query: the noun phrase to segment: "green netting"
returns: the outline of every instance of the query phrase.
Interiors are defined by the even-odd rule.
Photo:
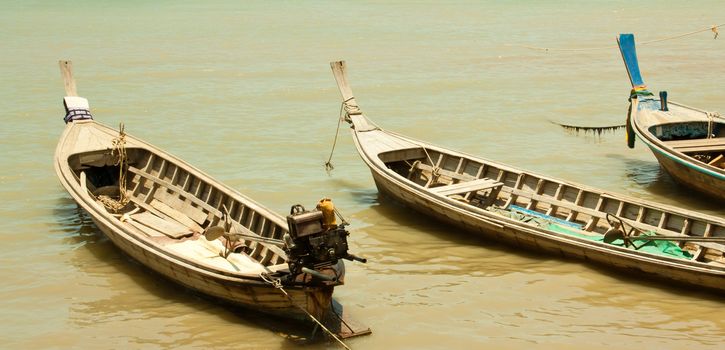
[[[636,246],[644,245],[638,250],[658,255],[674,257],[688,260],[692,258],[692,254],[683,250],[676,244],[670,241],[658,240],[639,240],[635,238],[631,240]],[[602,241],[604,236],[602,235],[596,235],[596,236],[581,234],[570,229],[554,223],[548,223],[545,228],[552,231],[590,240],[595,241]],[[618,246],[624,246],[624,240],[616,240],[610,244]],[[655,235],[651,232],[647,232],[646,235]]]

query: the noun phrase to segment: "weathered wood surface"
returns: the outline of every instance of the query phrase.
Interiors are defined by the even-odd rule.
[[[76,169],[89,168],[81,163],[85,161],[98,165],[104,162],[100,157],[79,157],[79,155],[106,152],[117,131],[91,120],[68,123],[59,142],[54,163],[55,168],[63,185],[77,202],[88,212],[95,223],[113,243],[136,260],[172,280],[194,290],[232,303],[285,317],[305,320],[309,317],[302,312],[280,292],[260,279],[256,274],[249,275],[243,271],[219,271],[206,267],[204,263],[173,254],[164,246],[175,243],[175,237],[186,236],[202,227],[196,219],[207,225],[221,221],[221,201],[233,207],[233,216],[251,218],[246,224],[255,227],[253,231],[235,220],[235,227],[243,227],[246,233],[278,239],[286,232],[284,219],[220,184],[216,184],[206,175],[167,154],[127,135],[127,150],[141,154],[150,154],[150,149],[163,156],[137,160],[151,169],[158,169],[163,159],[174,160],[173,165],[167,165],[187,174],[187,190],[182,189],[184,179],[164,180],[140,170],[136,173],[129,172],[130,190],[136,185],[146,188],[130,197],[132,204],[144,210],[123,222],[106,211],[104,207],[97,203],[87,187],[87,171],[74,170],[69,164],[76,164]],[[319,317],[325,309],[312,299],[323,301],[331,299],[332,289],[300,288],[289,287],[288,291],[295,302]],[[268,266],[275,266],[284,261],[284,257],[277,254],[285,251],[274,249],[260,249],[253,254],[253,258]],[[158,193],[173,194],[177,201],[162,201],[165,196]],[[94,142],[76,142],[78,135],[85,135]],[[156,188],[151,192],[149,187],[143,184],[154,183]],[[189,191],[196,192],[209,198],[201,199]],[[199,187],[207,187],[214,190],[200,190]],[[196,234],[192,239],[204,239]],[[183,204],[191,205],[185,210]],[[215,192],[215,197],[211,196],[209,192]],[[263,220],[266,224],[258,226]]]
[[[356,118],[349,118],[356,148],[367,165],[379,190],[417,211],[491,239],[517,246],[585,260],[617,268],[627,273],[638,273],[660,279],[702,286],[721,292],[725,291],[725,245],[719,243],[686,241],[681,243],[681,248],[695,255],[689,259],[664,256],[606,243],[589,238],[603,236],[610,227],[607,213],[623,220],[628,227],[634,227],[641,231],[676,237],[702,236],[709,237],[725,237],[725,220],[692,211],[616,194],[583,185],[544,176],[423,142],[378,128],[372,131],[366,129],[372,122],[358,122],[366,117],[362,113]],[[553,223],[560,219],[582,229],[568,228],[574,232],[580,232],[585,238],[552,230],[528,221],[502,215],[513,205],[533,211]],[[501,182],[500,191],[481,191],[466,198],[441,196],[439,192],[446,188],[467,187],[466,183],[491,183],[491,181]],[[426,152],[407,152],[409,142],[425,148]],[[391,149],[397,144],[406,145],[407,148]],[[409,158],[400,157],[401,154],[410,154]],[[396,157],[382,156],[395,153]],[[337,81],[348,82],[346,77]],[[434,183],[441,187],[428,187]],[[352,93],[347,85],[345,91]]]
[[[108,152],[119,132],[92,119],[67,122],[56,148],[53,165],[61,183],[71,196],[90,216],[99,229],[121,250],[144,265],[176,283],[213,297],[235,304],[284,317],[305,320],[310,318],[299,307],[318,318],[324,315],[330,304],[334,287],[320,284],[284,285],[290,299],[260,276],[260,271],[284,273],[287,269],[285,252],[277,246],[247,242],[249,249],[244,252],[234,252],[228,257],[230,264],[211,264],[209,259],[224,259],[216,253],[208,257],[181,246],[195,247],[209,242],[200,234],[204,229],[224,222],[222,207],[228,207],[233,230],[258,237],[280,240],[287,231],[285,218],[213,179],[184,161],[128,134],[125,138],[129,166],[126,179],[127,194],[130,201],[117,212],[106,209],[93,192],[110,186],[118,189],[119,183],[107,184],[108,174],[117,174],[118,167],[100,174],[99,169],[116,166],[117,160]],[[77,96],[70,62],[60,62],[67,95],[80,103],[88,103],[85,99]],[[339,275],[340,281],[344,279],[344,265],[340,262],[326,269],[326,273]],[[308,277],[300,276],[300,282],[310,281]]]
[[[64,85],[66,96],[77,96],[77,92],[75,80],[73,76],[72,67],[72,62],[67,60],[60,60],[59,64]]]
[[[471,192],[479,191],[496,187],[504,185],[503,183],[490,179],[484,178],[463,182],[438,187],[430,188],[429,189],[431,192],[446,196]]]
[[[664,141],[665,145],[683,153],[694,152],[721,152],[725,151],[725,138],[711,138],[707,139],[694,139],[684,140]]]
[[[131,220],[132,220],[166,235],[176,239],[192,235],[193,233],[190,229],[173,221],[165,220],[149,212],[141,212],[141,213],[130,215]]]

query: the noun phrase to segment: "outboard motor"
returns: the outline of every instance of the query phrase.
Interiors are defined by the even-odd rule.
[[[291,207],[290,214],[287,218],[289,233],[284,235],[285,249],[288,256],[288,265],[291,273],[290,277],[296,276],[302,273],[308,273],[323,280],[334,281],[331,277],[320,273],[315,270],[336,264],[339,259],[356,260],[364,263],[368,260],[349,253],[347,239],[349,233],[345,228],[345,224],[336,225],[334,207],[330,199],[324,198],[319,203],[316,210],[307,211],[303,206],[298,204]]]

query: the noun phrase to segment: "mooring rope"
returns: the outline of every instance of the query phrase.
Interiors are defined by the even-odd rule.
[[[708,31],[713,31],[715,40],[719,35],[718,28],[724,26],[725,26],[725,22],[724,24],[715,25],[702,29],[682,34],[675,35],[663,38],[640,42],[637,45],[646,45],[676,39]],[[516,46],[534,50],[547,51],[584,51],[605,50],[609,50],[618,46],[611,46],[613,45],[599,47],[581,48],[552,48],[531,46],[516,44],[506,44],[506,46]]]
[[[116,157],[117,161],[115,165],[119,166],[119,176],[118,180],[119,184],[119,195],[118,199],[111,198],[110,196],[104,195],[99,195],[97,198],[106,208],[112,211],[117,212],[124,208],[129,201],[129,200],[126,190],[126,176],[128,165],[128,161],[127,157],[124,124],[120,122],[119,129],[119,136],[112,140],[111,157]]]
[[[126,191],[126,177],[128,165],[128,161],[126,149],[125,132],[125,128],[123,123],[119,123],[119,136],[113,140],[113,145],[114,147],[111,154],[118,157],[117,165],[119,166],[119,191],[120,189],[119,201],[125,205],[129,200]]]
[[[309,312],[306,309],[295,303],[291,296],[285,291],[280,280],[270,277],[267,273],[263,272],[259,274],[263,280],[282,292],[289,300],[291,304],[298,308],[304,312],[325,331],[340,344],[347,350],[352,350],[331,331],[326,327]]]
[[[330,173],[334,168],[334,167],[331,162],[336,145],[339,133],[341,123],[344,117],[343,113],[346,101],[343,101],[341,104],[338,121],[337,127],[332,147],[331,152],[327,160],[324,165],[327,173],[330,175]]]

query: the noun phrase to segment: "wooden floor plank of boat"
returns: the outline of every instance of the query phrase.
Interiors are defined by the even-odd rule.
[[[162,233],[172,238],[180,238],[191,235],[192,233],[190,229],[180,224],[165,220],[149,212],[143,212],[129,216],[132,220],[145,226]]]

